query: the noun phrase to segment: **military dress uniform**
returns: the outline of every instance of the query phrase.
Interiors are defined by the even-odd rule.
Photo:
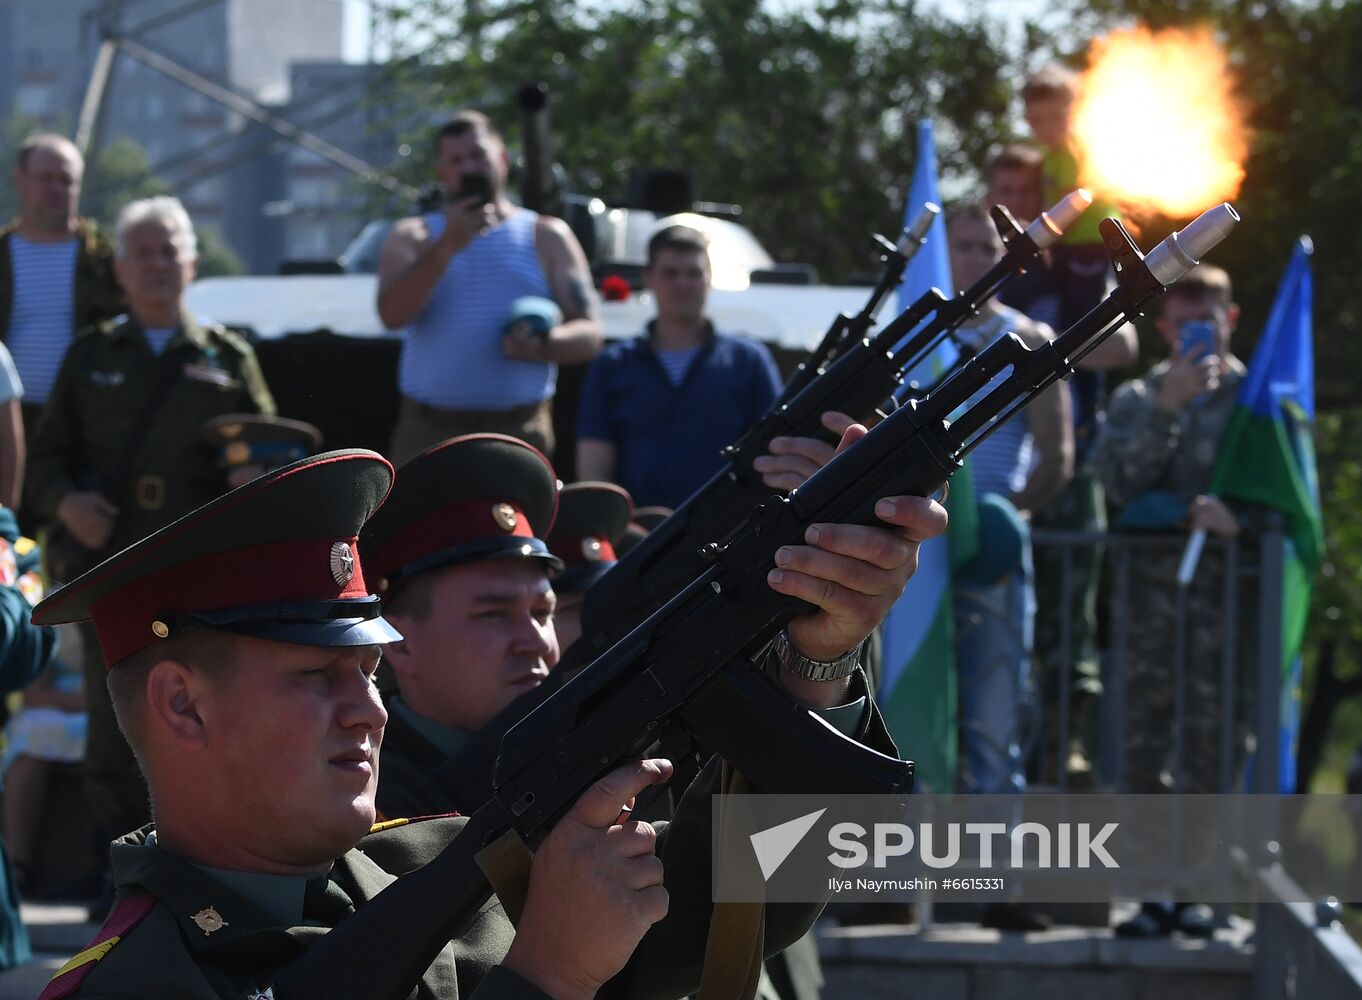
[[[391,499],[368,525],[360,541],[366,561],[379,576],[379,588],[393,588],[416,573],[487,559],[522,558],[542,561],[559,596],[586,591],[616,563],[615,543],[624,537],[634,511],[628,492],[611,483],[579,482],[556,491],[556,475],[546,459],[526,443],[498,435],[473,435],[442,443],[400,468]],[[422,717],[398,696],[388,697],[389,723],[385,733],[377,799],[380,814],[392,817],[475,810],[491,796],[491,764],[497,749],[482,738]],[[815,938],[809,933],[767,961],[759,995],[767,1000],[817,1000],[823,982]],[[650,821],[668,820],[690,782],[716,783],[717,762],[700,772],[701,761],[675,760],[677,771],[670,790],[634,814]],[[525,696],[504,711],[512,716],[564,679],[554,673],[541,690]],[[862,737],[878,717],[868,711],[852,715]],[[859,678],[853,699],[869,705],[868,692]],[[643,515],[652,527],[666,516],[654,507]]]
[[[93,619],[106,659],[115,665],[187,627],[202,627],[312,646],[371,645],[401,638],[382,617],[378,596],[370,594],[356,538],[363,521],[381,504],[391,481],[391,465],[371,451],[327,453],[267,475],[197,510],[75,580],[34,610],[33,621],[43,625]],[[326,943],[406,966],[417,928],[441,917],[437,912],[410,912],[410,926],[366,916],[366,907],[398,878],[422,878],[421,867],[437,857],[467,822],[463,816],[383,823],[334,862],[324,877],[284,876],[200,867],[159,846],[152,826],[123,837],[112,849],[118,900],[94,942],[58,973],[40,998],[263,999],[279,969],[332,933],[343,935]],[[602,996],[680,997],[695,989],[702,965],[710,917],[711,792],[716,788],[713,769],[688,795],[674,822],[660,831],[658,843],[670,899],[669,914],[648,932],[626,968],[600,992]],[[545,994],[502,964],[514,935],[512,923],[494,898],[453,939],[433,953],[415,951],[423,970],[408,995],[415,998],[542,998]],[[818,903],[766,906],[766,947],[777,949],[804,932],[818,913]],[[873,713],[866,713],[860,731],[871,745],[892,747]]]
[[[498,434],[474,434],[451,439],[426,450],[399,468],[391,497],[362,532],[361,550],[382,594],[389,596],[418,574],[489,560],[526,560],[542,565],[546,573],[557,575],[564,566],[543,541],[555,519],[559,502],[558,480],[550,463],[538,450],[516,438]],[[423,717],[395,692],[385,699],[389,712],[377,800],[381,815],[391,817],[473,810],[491,795],[490,762],[483,757],[488,748],[471,734]]]
[[[25,489],[28,506],[43,519],[54,521],[58,504],[71,491],[98,490],[120,510],[110,541],[91,561],[116,553],[226,490],[213,456],[200,439],[200,427],[212,417],[235,412],[272,413],[276,408],[251,347],[241,336],[218,327],[204,327],[187,314],[160,355],[154,354],[138,323],[128,317],[85,330],[69,348],[34,436],[28,458]],[[112,836],[135,828],[147,821],[146,793],[108,701],[96,642],[89,641],[84,665],[89,712],[86,770],[87,790],[98,818]],[[136,427],[152,396],[161,400],[146,429]],[[130,447],[129,437],[140,432],[141,441]]]

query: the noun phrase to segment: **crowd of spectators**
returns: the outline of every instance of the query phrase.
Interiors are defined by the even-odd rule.
[[[587,258],[566,223],[514,205],[507,193],[509,154],[491,121],[466,111],[438,130],[434,171],[447,197],[440,208],[396,223],[380,257],[377,306],[385,325],[406,330],[398,372],[400,410],[389,453],[397,465],[456,435],[492,431],[518,437],[551,458],[557,366],[590,364],[577,418],[576,471],[606,501],[675,508],[719,469],[720,451],[768,411],[781,387],[771,351],[739,330],[717,329],[706,310],[711,274],[706,238],[687,226],[670,225],[652,235],[642,276],[656,313],[636,339],[605,345]],[[0,236],[0,499],[44,545],[49,586],[70,579],[260,471],[254,460],[231,471],[205,441],[206,427],[274,414],[275,404],[249,343],[236,333],[198,322],[184,302],[198,259],[192,222],[178,200],[159,196],[125,206],[109,240],[77,213],[82,177],[81,153],[61,136],[39,134],[22,144],[13,173],[21,214]],[[1074,747],[1038,746],[1034,735],[1054,722],[1059,674],[1070,670],[1079,693],[1099,693],[1097,593],[1102,552],[1095,543],[1064,551],[1032,546],[1032,529],[1104,531],[1109,506],[1118,530],[1239,534],[1246,517],[1208,494],[1218,445],[1243,367],[1229,345],[1237,316],[1227,274],[1203,265],[1171,289],[1158,308],[1157,328],[1169,358],[1107,398],[1106,372],[1130,370],[1136,359],[1136,331],[1127,325],[972,455],[972,474],[981,538],[979,556],[958,570],[953,588],[962,791],[1014,793],[1062,768],[1086,767],[1083,718]],[[83,759],[86,797],[104,842],[148,820],[146,789],[110,705],[98,642],[86,633],[38,674],[6,728],[3,830],[19,889],[37,887],[36,849],[48,786]],[[1209,553],[1192,593],[1187,728],[1176,760],[1168,736],[1174,562],[1153,557],[1137,560],[1127,694],[1130,789],[1219,791],[1217,609],[1226,568]],[[999,258],[1003,248],[984,206],[999,203],[1025,223],[1077,184],[1068,122],[1075,86],[1067,72],[1047,67],[1021,91],[1034,143],[1006,147],[988,165],[985,190],[947,214],[947,236],[955,287],[967,287]],[[976,351],[1009,332],[1038,347],[1098,303],[1113,282],[1095,222],[1111,212],[1095,206],[1035,267],[959,329],[960,341]],[[392,655],[398,686],[396,730],[431,697],[417,664],[420,644],[449,645],[445,619],[428,619],[414,587],[387,612],[409,640]],[[562,561],[546,552],[542,566],[495,565],[507,583],[552,610],[548,570]],[[1154,905],[1130,933],[1204,932],[1193,910]],[[454,705],[450,724],[476,730],[500,704],[471,719]],[[486,564],[441,580],[486,582]],[[536,653],[552,667],[558,650]]]

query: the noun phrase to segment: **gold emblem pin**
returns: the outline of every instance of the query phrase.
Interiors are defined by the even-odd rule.
[[[250,460],[252,453],[251,446],[245,441],[231,441],[226,447],[224,454],[226,462],[230,465],[241,465]]]
[[[229,925],[213,907],[208,907],[193,915],[191,919],[200,930],[207,936]]]
[[[159,620],[154,620],[151,626],[153,633],[159,638],[167,638],[170,630],[167,624]]]
[[[333,578],[338,586],[343,587],[347,585],[354,576],[354,559],[349,545],[344,542],[335,542],[331,547],[329,560],[330,568]]]
[[[502,529],[508,532],[514,531],[517,523],[517,515],[514,507],[508,503],[502,502],[494,505],[492,509],[492,513],[495,521]]]
[[[601,561],[603,557],[602,544],[598,538],[590,537],[592,538],[584,538],[581,543],[581,551],[584,558],[588,561],[592,562]]]

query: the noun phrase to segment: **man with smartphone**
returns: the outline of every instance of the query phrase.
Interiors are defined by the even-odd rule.
[[[398,372],[402,404],[389,456],[399,464],[439,441],[467,433],[498,432],[521,438],[550,456],[553,449],[552,406],[558,363],[587,363],[599,353],[602,341],[598,307],[585,255],[566,222],[515,206],[507,197],[508,151],[491,122],[477,111],[464,111],[439,128],[435,141],[435,172],[447,198],[441,209],[397,221],[385,243],[379,263],[378,315],[389,329],[408,328]]]
[[[1156,327],[1170,354],[1143,378],[1126,383],[1114,395],[1095,447],[1094,462],[1108,497],[1120,511],[1113,524],[1117,530],[1169,533],[1203,529],[1216,536],[1236,536],[1252,522],[1252,510],[1233,508],[1210,492],[1220,446],[1246,368],[1229,347],[1239,313],[1226,271],[1202,264],[1169,288],[1160,302]],[[1179,651],[1179,591],[1177,573],[1183,545],[1176,542],[1141,549],[1130,562],[1129,643],[1127,661],[1126,789],[1130,793],[1208,793],[1232,791],[1221,786],[1221,662],[1229,625],[1224,612],[1226,562],[1222,548],[1209,545],[1186,595],[1185,644]],[[1139,914],[1115,928],[1118,936],[1157,937],[1175,931],[1206,937],[1213,930],[1209,908],[1198,904],[1172,903],[1175,885],[1163,899],[1146,903]],[[1254,642],[1236,639],[1240,677],[1253,678]],[[1179,679],[1185,695],[1180,751],[1171,728]],[[1241,630],[1252,626],[1254,615],[1245,609],[1237,618]],[[1250,718],[1245,705],[1238,705],[1234,718]],[[1231,774],[1240,762],[1236,736]],[[1241,549],[1241,566],[1253,554],[1248,546]],[[1184,663],[1182,678],[1177,677],[1177,662]]]

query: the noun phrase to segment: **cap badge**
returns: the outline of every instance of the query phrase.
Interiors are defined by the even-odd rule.
[[[276,1000],[271,986],[267,986],[263,991],[254,991],[247,996],[246,1000]]]
[[[601,561],[603,557],[602,544],[598,538],[591,537],[582,539],[581,546],[581,551],[584,558],[588,561],[592,562]]]
[[[508,532],[514,531],[517,521],[516,509],[510,504],[505,502],[494,504],[492,510],[493,517],[499,527]]]
[[[207,936],[229,925],[213,907],[208,907],[193,915],[191,919],[200,930]]]
[[[151,625],[152,632],[159,638],[167,638],[169,634],[169,627],[162,621],[158,620],[154,620]]]
[[[354,559],[349,545],[344,542],[335,542],[331,547],[329,560],[331,573],[337,585],[344,588],[354,576]]]
[[[236,440],[228,443],[224,451],[224,456],[227,464],[235,466],[244,464],[252,458],[252,447],[245,441]]]

